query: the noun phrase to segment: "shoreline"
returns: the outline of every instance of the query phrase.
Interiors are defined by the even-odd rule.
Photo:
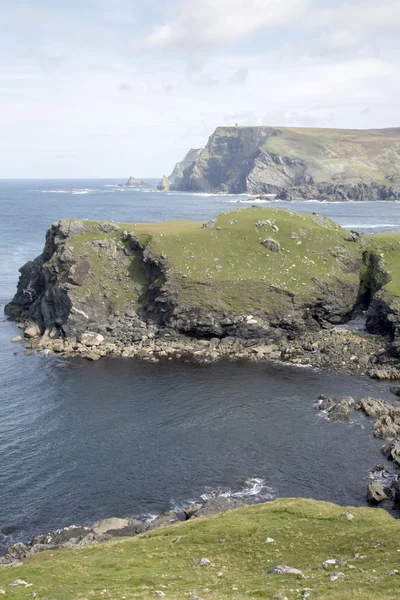
[[[115,358],[132,358],[154,362],[175,359],[206,364],[225,360],[251,362],[276,362],[303,367],[368,376],[380,380],[400,380],[400,371],[398,361],[387,352],[387,338],[362,332],[355,332],[339,326],[300,336],[293,340],[281,338],[272,343],[270,339],[264,340],[259,338],[247,339],[233,336],[201,338],[178,334],[157,332],[151,326],[139,341],[127,344],[111,337],[106,337],[94,331],[89,331],[77,336],[53,339],[48,336],[15,336],[12,341],[24,343],[28,354],[33,350],[50,352],[60,357],[71,358],[84,358],[90,361],[96,361],[106,357]]]

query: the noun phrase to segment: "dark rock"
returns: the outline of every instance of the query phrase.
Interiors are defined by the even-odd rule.
[[[278,241],[271,238],[262,241],[262,245],[268,250],[272,252],[276,253],[281,251],[281,247],[279,242]]]

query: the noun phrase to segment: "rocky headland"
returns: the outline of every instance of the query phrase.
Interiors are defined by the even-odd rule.
[[[400,128],[373,130],[353,130],[306,128],[258,127],[218,127],[210,137],[205,148],[190,151],[169,177],[164,176],[158,187],[160,191],[173,190],[197,192],[243,194],[283,194],[285,200],[304,198],[338,201],[355,200],[398,200],[400,196]]]
[[[119,223],[63,220],[53,224],[48,231],[43,253],[22,267],[16,295],[6,307],[6,313],[19,322],[29,346],[40,349],[48,349],[61,355],[75,355],[95,360],[105,356],[139,357],[154,360],[171,357],[208,361],[221,359],[282,360],[298,364],[369,374],[379,378],[400,378],[400,280],[399,276],[400,234],[392,233],[365,236],[344,229],[321,215],[301,215],[289,210],[255,208],[225,213],[210,222]],[[365,312],[367,333],[346,330],[346,324],[361,311]]]

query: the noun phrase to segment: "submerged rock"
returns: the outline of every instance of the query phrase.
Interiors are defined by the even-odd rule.
[[[354,400],[351,396],[347,396],[342,398],[338,398],[326,397],[321,394],[317,402],[317,409],[328,413],[328,418],[333,422],[339,422],[343,423],[348,421],[350,413],[353,408],[355,404]]]
[[[329,412],[329,419],[333,422],[341,422],[343,423],[349,421],[349,416],[351,411],[354,406],[355,402],[353,398],[348,396],[338,400],[334,406]]]

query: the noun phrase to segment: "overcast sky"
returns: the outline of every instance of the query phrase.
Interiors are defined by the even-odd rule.
[[[400,0],[185,0],[38,0],[28,2],[1,0],[0,27],[0,177],[156,177],[169,173],[189,148],[202,147],[217,125],[277,125],[369,128],[400,126]]]

